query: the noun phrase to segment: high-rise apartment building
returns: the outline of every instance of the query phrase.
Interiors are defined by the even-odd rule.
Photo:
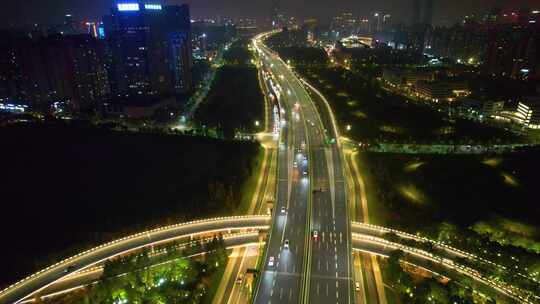
[[[413,9],[413,18],[411,23],[412,29],[411,43],[412,47],[420,53],[424,52],[430,33],[432,29],[433,16],[434,4],[434,0],[414,0]]]
[[[192,86],[191,74],[192,58],[189,6],[185,5],[175,6],[165,6],[154,3],[130,2],[128,3],[118,3],[113,8],[110,15],[104,17],[105,36],[109,46],[110,56],[109,73],[111,80],[113,94],[118,97],[150,104],[157,101],[191,90]]]
[[[53,103],[63,103],[75,112],[84,111],[92,111],[100,100],[109,94],[109,86],[107,74],[105,67],[105,51],[104,44],[89,35],[74,35],[64,36],[59,34],[31,39],[27,37],[13,36],[6,34],[0,45],[0,98],[7,98],[30,105],[35,109],[47,111]]]

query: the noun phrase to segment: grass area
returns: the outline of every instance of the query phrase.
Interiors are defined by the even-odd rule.
[[[252,64],[251,60],[253,59],[253,55],[251,51],[250,51],[248,47],[252,40],[246,39],[241,39],[236,41],[235,41],[223,55],[224,62],[229,65],[250,65]]]
[[[374,183],[374,178],[371,173],[368,164],[365,162],[370,161],[362,154],[355,155],[354,161],[356,161],[364,182],[368,205],[370,223],[375,225],[386,226],[386,215],[384,211],[385,207],[383,204],[378,201],[377,193],[375,192],[376,186]]]
[[[385,286],[385,292],[388,304],[396,304],[401,303],[397,301],[397,295],[394,290],[390,288],[387,286]]]
[[[298,65],[297,69],[309,82],[320,90],[330,102],[343,135],[365,142],[412,143],[425,143],[456,144],[521,142],[527,140],[510,132],[471,121],[458,118],[449,119],[447,113],[407,99],[401,96],[383,90],[376,79],[366,79],[358,73],[339,68],[332,68],[322,65]],[[344,131],[347,125],[351,126],[350,131]]]
[[[277,51],[281,58],[294,64],[327,64],[329,60],[323,48],[311,47],[305,47],[305,32],[293,30],[286,30],[268,37],[265,41],[265,44]]]
[[[244,198],[244,184],[252,173],[255,160],[261,153],[259,144],[184,136],[121,133],[89,128],[79,128],[61,123],[48,123],[36,125],[27,124],[0,128],[2,147],[0,155],[6,161],[2,166],[0,194],[3,202],[4,210],[0,225],[1,230],[11,232],[4,236],[4,241],[13,245],[3,251],[4,258],[0,262],[0,282],[8,284],[26,274],[48,265],[58,258],[67,256],[86,248],[140,230],[184,221],[189,219],[231,214],[230,210],[236,209]]]
[[[257,157],[253,159],[252,170],[250,175],[246,182],[243,184],[241,192],[243,195],[240,204],[236,210],[235,214],[240,215],[248,214],[247,213],[253,198],[255,190],[257,189],[257,185],[261,175],[263,174],[263,167],[265,151],[262,149],[260,149]]]
[[[227,138],[233,138],[237,132],[257,133],[264,130],[264,97],[259,86],[258,79],[258,73],[256,67],[242,66],[228,66],[227,65],[218,69],[217,73],[207,98],[199,107],[195,114],[195,119],[202,125],[208,128],[215,129],[217,133]]]
[[[428,215],[433,222],[450,221],[466,228],[478,221],[494,219],[495,215],[526,222],[531,225],[540,227],[540,210],[537,206],[535,198],[540,195],[536,186],[535,167],[540,164],[540,156],[535,152],[524,152],[519,154],[503,155],[498,166],[494,166],[490,158],[482,155],[415,155],[362,153],[360,157],[361,172],[372,185],[367,189],[375,189],[376,196],[374,200],[386,205],[387,215],[391,221],[397,224],[403,222],[404,226],[411,227],[407,222],[408,216]],[[508,208],[510,203],[513,208]]]
[[[252,64],[253,54],[249,49],[250,39],[240,39],[233,43],[223,56],[225,65],[218,69],[210,90],[206,99],[199,107],[195,113],[195,120],[202,126],[213,129],[220,136],[227,138],[233,138],[238,132],[249,133],[256,133],[264,130],[264,96],[259,85],[257,68]]]

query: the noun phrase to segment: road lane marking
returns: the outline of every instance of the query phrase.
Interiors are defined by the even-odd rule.
[[[328,297],[329,291],[328,282],[327,284],[326,282],[326,294]]]
[[[292,299],[292,289],[289,289],[289,303]]]

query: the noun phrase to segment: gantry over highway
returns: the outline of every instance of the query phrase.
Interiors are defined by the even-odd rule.
[[[338,138],[337,131],[332,125],[324,125],[314,103],[301,81],[284,61],[264,45],[262,40],[270,33],[257,36],[254,40],[254,46],[259,54],[266,77],[271,81],[279,102],[284,123],[282,127],[278,160],[278,185],[274,213],[274,220],[269,240],[259,287],[256,293],[255,303],[353,303],[351,268],[351,245],[350,222],[347,211],[346,192],[341,155],[337,144],[328,144],[329,140]]]
[[[17,303],[34,295],[68,276],[85,270],[117,256],[124,255],[142,248],[185,238],[197,237],[212,234],[230,234],[234,232],[251,231],[265,231],[269,229],[271,222],[270,216],[235,216],[188,222],[147,231],[133,235],[104,244],[63,260],[8,287],[0,292],[0,304]]]

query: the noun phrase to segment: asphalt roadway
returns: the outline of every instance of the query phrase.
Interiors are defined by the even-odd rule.
[[[259,42],[258,48],[263,52],[263,65],[270,71],[281,88],[281,102],[286,114],[286,125],[283,129],[278,159],[278,185],[274,221],[259,289],[256,295],[256,303],[354,303],[352,289],[350,222],[348,217],[342,161],[337,145],[327,145],[326,139],[337,137],[331,127],[325,128],[314,104],[301,82],[283,61]],[[289,240],[289,249],[284,247],[285,240]],[[274,265],[269,265],[270,257],[274,257]],[[312,237],[315,229],[318,233],[318,238]],[[302,161],[303,156],[307,156],[307,163]],[[286,213],[281,213],[282,206],[286,209]]]

